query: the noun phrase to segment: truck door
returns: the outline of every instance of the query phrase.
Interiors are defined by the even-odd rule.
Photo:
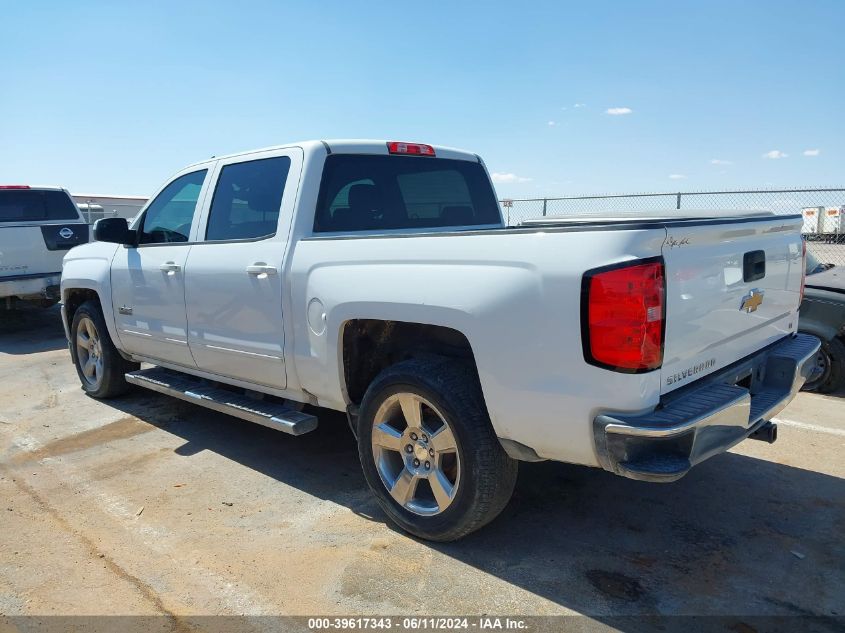
[[[224,377],[280,389],[287,385],[284,356],[283,298],[286,284],[283,266],[302,162],[302,150],[289,148],[219,161],[213,197],[200,227],[200,234],[188,257],[186,268],[186,303],[189,346],[199,369]]]
[[[188,346],[185,306],[185,266],[191,246],[189,242],[192,227],[198,220],[197,208],[205,194],[208,169],[194,170],[175,177],[150,203],[136,226],[139,244],[135,247],[119,247],[113,260],[111,274],[113,309],[120,339],[125,350],[146,357],[189,367],[196,367]]]

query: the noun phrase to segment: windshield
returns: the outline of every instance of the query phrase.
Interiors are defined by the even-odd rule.
[[[47,190],[15,189],[13,190],[0,190],[0,222],[11,222],[75,220],[79,219],[79,213],[77,208],[65,191]]]

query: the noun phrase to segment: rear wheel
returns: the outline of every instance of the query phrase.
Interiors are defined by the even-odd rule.
[[[438,541],[456,540],[483,526],[498,515],[510,499],[517,475],[517,463],[504,452],[491,426],[475,372],[460,362],[435,358],[404,361],[383,371],[370,386],[363,400],[358,421],[358,447],[365,478],[389,518],[401,528],[421,538]]]
[[[803,388],[807,391],[815,391],[821,393],[830,393],[836,391],[842,386],[845,375],[845,346],[839,338],[834,338],[828,341],[821,341],[821,346],[815,360],[815,370],[813,376],[805,384]]]
[[[108,398],[120,395],[128,391],[130,386],[125,380],[125,373],[138,369],[139,364],[125,360],[118,352],[110,337],[99,305],[93,301],[87,301],[76,310],[71,327],[71,342],[73,359],[84,391],[95,398]]]

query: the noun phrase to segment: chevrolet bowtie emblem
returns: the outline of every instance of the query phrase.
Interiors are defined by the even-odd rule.
[[[749,293],[742,298],[742,302],[740,308],[740,310],[748,313],[756,311],[758,307],[762,304],[764,296],[764,292],[758,289],[752,289]]]

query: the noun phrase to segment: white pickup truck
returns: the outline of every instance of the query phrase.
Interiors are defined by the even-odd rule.
[[[597,467],[643,481],[673,481],[694,465],[748,437],[773,441],[777,430],[769,420],[791,400],[810,372],[818,341],[796,333],[804,271],[800,215],[743,214],[546,219],[518,227],[505,227],[487,171],[477,154],[415,143],[317,140],[211,159],[180,171],[156,194],[130,226],[121,218],[99,220],[93,243],[73,249],[65,256],[61,288],[64,325],[83,388],[93,397],[111,398],[134,384],[296,435],[315,429],[320,407],[348,412],[366,480],[389,518],[407,531],[430,540],[455,540],[491,521],[513,493],[518,461],[555,460]]]
[[[0,185],[0,308],[12,308],[19,302],[29,302],[46,307],[59,302],[59,287],[61,275],[62,258],[70,248],[89,241],[89,229],[68,192],[58,187],[33,187],[26,185]]]

